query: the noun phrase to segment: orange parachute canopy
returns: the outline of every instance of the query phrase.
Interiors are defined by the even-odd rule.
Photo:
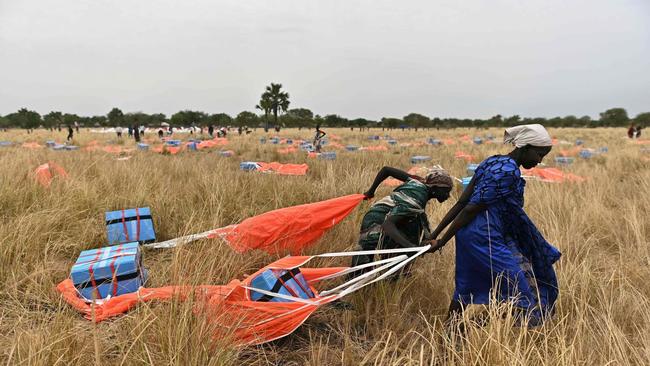
[[[43,146],[35,142],[26,142],[22,144],[22,147],[27,148],[32,150],[36,149],[40,149],[44,147]]]
[[[368,146],[360,148],[360,150],[367,151],[388,151],[388,149],[386,146],[382,145],[376,145],[374,146]]]
[[[410,168],[407,172],[408,174],[413,175],[424,176],[427,174],[428,170],[426,167],[416,166]],[[394,178],[389,178],[383,182],[383,184],[392,187],[396,187],[404,183],[404,182]]]
[[[50,162],[41,165],[37,167],[34,171],[36,181],[44,187],[49,187],[53,178],[57,176],[64,178],[68,177],[66,171],[60,166],[54,163]]]
[[[218,339],[231,339],[235,345],[254,345],[268,342],[289,335],[297,328],[315,311],[321,306],[339,298],[339,295],[320,296],[314,285],[321,279],[343,273],[348,267],[298,268],[314,257],[308,256],[284,257],[264,267],[242,281],[234,280],[223,286],[171,286],[156,288],[140,288],[138,292],[116,296],[102,302],[88,303],[82,299],[70,279],[66,279],[57,285],[57,290],[62,294],[65,301],[83,314],[86,319],[98,322],[123,314],[140,303],[158,300],[169,300],[175,298],[182,301],[192,298],[196,301],[195,313],[203,313],[211,324],[215,325],[214,337]],[[259,287],[254,286],[253,281],[265,273],[281,282],[289,294],[284,299],[273,296],[265,301],[260,301]],[[288,278],[293,281],[291,286],[285,284]],[[253,295],[257,295],[258,301],[253,300]],[[303,294],[297,296],[294,290]],[[286,273],[291,273],[291,277],[286,277]]]
[[[308,168],[308,164],[283,164],[276,162],[267,163],[265,162],[256,162],[259,166],[259,171],[264,172],[270,172],[282,175],[306,175]]]
[[[297,152],[297,149],[295,147],[291,146],[284,148],[277,149],[278,153],[282,154],[286,154],[293,153]]]
[[[255,249],[263,250],[269,253],[276,253],[288,250],[292,253],[297,254],[303,249],[317,240],[328,230],[337,224],[350,214],[365,197],[360,193],[313,203],[294,206],[279,209],[246,219],[240,223],[213,230],[207,238],[221,237],[237,252],[244,252]]]
[[[468,162],[470,162],[474,161],[475,157],[474,156],[469,154],[462,151],[456,151],[455,156],[455,157],[459,159],[463,159]]]
[[[578,146],[571,149],[561,149],[559,153],[560,156],[567,157],[574,157],[583,149],[579,146]]]
[[[570,173],[566,173],[556,168],[540,168],[536,167],[531,169],[525,170],[527,169],[521,170],[524,174],[538,178],[543,181],[548,182],[560,183],[568,181],[571,182],[583,182],[586,178]]]
[[[456,144],[456,141],[454,139],[448,138],[447,139],[443,139],[442,141],[444,145],[451,145]]]

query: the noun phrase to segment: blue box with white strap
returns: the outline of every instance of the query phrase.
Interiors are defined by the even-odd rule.
[[[105,217],[107,228],[107,233],[108,243],[112,245],[131,242],[138,242],[142,244],[156,241],[155,233],[150,208],[146,207],[143,208],[137,208],[106,212]]]
[[[83,297],[90,300],[102,299],[135,292],[146,282],[147,272],[142,266],[142,256],[138,242],[132,242],[118,245],[83,251],[72,268],[70,276],[76,288]]]

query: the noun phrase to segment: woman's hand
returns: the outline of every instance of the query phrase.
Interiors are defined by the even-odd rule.
[[[365,196],[364,199],[365,200],[369,200],[373,198],[374,196],[374,192],[368,191],[362,194]]]

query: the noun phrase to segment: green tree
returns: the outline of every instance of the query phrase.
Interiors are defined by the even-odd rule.
[[[64,115],[63,113],[63,122],[66,126],[67,125],[73,126],[75,123],[76,121],[77,123],[80,121],[80,117],[78,115],[74,114],[65,113]]]
[[[20,110],[15,113],[10,114],[5,117],[9,119],[11,125],[23,128],[30,129],[36,128],[42,123],[40,114],[34,111],[31,111],[25,108],[21,108]]]
[[[381,121],[382,127],[386,127],[387,128],[392,129],[400,127],[403,123],[404,122],[400,119],[396,118],[389,118],[385,117],[381,119]]]
[[[627,112],[624,108],[612,108],[600,113],[600,120],[602,125],[607,126],[614,126],[621,127],[627,125],[629,122],[629,118]]]
[[[260,110],[263,111],[264,115],[265,131],[268,131],[268,116],[272,109],[272,102],[269,94],[265,92],[266,93],[263,93],[259,102],[259,104],[257,104],[255,108]]]
[[[219,126],[228,126],[232,124],[233,122],[233,118],[227,114],[225,113],[216,113],[218,114],[213,114],[209,116],[208,120],[211,124]]]
[[[412,127],[418,128],[425,127],[429,126],[431,121],[429,118],[423,115],[415,113],[410,113],[410,114],[404,117],[403,118],[404,123]]]
[[[234,121],[236,126],[255,126],[258,122],[258,117],[255,113],[247,111],[241,111],[236,117]]]
[[[650,112],[644,112],[646,113],[641,113],[637,115],[634,119],[634,120],[636,124],[645,127],[649,127],[650,125]]]
[[[63,123],[63,116],[62,112],[54,111],[52,111],[47,114],[43,116],[43,126],[46,128],[54,128]]]
[[[297,108],[288,110],[281,120],[283,124],[288,127],[297,127],[312,126],[314,119],[314,115],[312,111],[308,109],[304,108]]]
[[[278,123],[278,114],[282,113],[287,111],[290,104],[289,97],[289,93],[282,91],[282,84],[271,83],[266,89],[262,96],[262,100],[267,99],[270,101],[270,109],[274,116],[274,122],[276,126]],[[268,123],[266,128],[268,130]]]
[[[8,128],[12,125],[9,123],[11,123],[9,119],[5,117],[0,116],[0,128],[5,129],[3,128]]]
[[[323,119],[323,123],[325,126],[332,127],[340,127],[348,125],[349,121],[345,118],[338,115],[330,114],[332,115],[326,115]]]
[[[107,115],[107,117],[109,125],[114,126],[122,125],[124,122],[124,113],[118,108],[114,107]]]
[[[204,112],[199,111],[183,110],[185,111],[180,111],[172,115],[170,119],[170,123],[175,126],[187,126],[200,125],[204,123],[208,120],[208,115]]]

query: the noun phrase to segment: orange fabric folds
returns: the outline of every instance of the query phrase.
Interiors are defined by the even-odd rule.
[[[275,210],[256,216],[247,219],[238,224],[215,230],[208,238],[221,237],[236,251],[243,252],[255,249],[263,250],[269,253],[275,253],[287,250],[293,253],[297,253],[318,239],[329,229],[336,225],[354,210],[364,197],[362,194],[355,194],[318,202],[289,207]]]
[[[548,182],[560,183],[568,181],[571,182],[583,182],[586,178],[570,173],[566,173],[556,168],[538,168],[537,167],[527,170],[523,170],[524,174],[536,177],[543,181]]]
[[[306,175],[308,168],[308,164],[283,164],[276,162],[267,163],[265,162],[258,162],[259,168],[258,170],[262,172],[271,172],[282,175]]]
[[[60,166],[54,163],[50,162],[41,165],[36,168],[34,172],[36,181],[44,187],[49,187],[53,178],[57,176],[64,178],[68,177],[66,171]]]
[[[336,299],[336,295],[321,297],[313,286],[319,279],[345,271],[348,267],[298,268],[313,257],[285,257],[266,266],[242,281],[234,280],[224,286],[172,286],[157,288],[142,288],[136,293],[122,295],[111,298],[100,304],[89,304],[80,299],[75,288],[70,279],[66,279],[57,286],[57,290],[62,294],[65,301],[83,314],[86,319],[98,322],[124,313],[141,302],[157,300],[168,300],[175,298],[181,301],[191,298],[195,300],[195,313],[204,314],[207,321],[214,326],[214,338],[219,339],[227,339],[236,345],[253,345],[268,342],[289,335],[307,319],[319,307]],[[256,288],[253,281],[265,272],[284,273],[292,270],[298,276],[302,275],[310,295],[294,299],[286,299],[279,301],[254,301],[251,295],[253,291],[246,287]]]

